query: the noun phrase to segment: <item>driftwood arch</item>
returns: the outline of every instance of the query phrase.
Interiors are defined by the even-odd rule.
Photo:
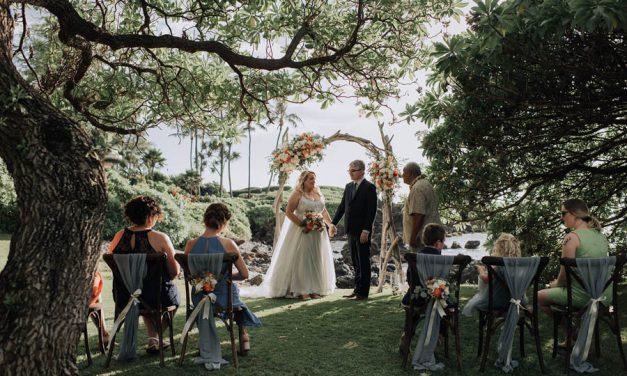
[[[382,196],[382,224],[380,248],[379,269],[379,277],[377,293],[382,291],[386,277],[395,275],[401,285],[403,282],[403,271],[401,261],[399,245],[401,238],[397,234],[393,218],[392,207],[393,192],[389,191],[383,191]],[[325,146],[337,141],[344,141],[356,143],[360,145],[370,153],[374,159],[379,160],[383,157],[393,156],[391,142],[392,138],[384,134],[383,127],[383,122],[378,124],[380,134],[383,144],[383,148],[379,147],[369,140],[364,138],[338,132],[324,139]],[[289,175],[289,174],[280,171],[278,189],[273,204],[273,208],[275,215],[275,230],[273,244],[273,251],[276,244],[285,216],[281,210],[281,206],[283,201],[283,191]],[[393,260],[395,267],[394,273],[387,273],[387,265],[389,260]],[[287,131],[283,138],[283,143],[287,143]]]

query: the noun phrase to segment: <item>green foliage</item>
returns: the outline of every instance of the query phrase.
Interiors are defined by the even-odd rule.
[[[192,225],[196,232],[190,233],[190,237],[194,237],[199,235],[204,231],[203,216],[206,209],[211,203],[218,202],[224,203],[232,213],[232,217],[226,230],[223,235],[227,237],[235,239],[250,240],[251,236],[250,223],[247,214],[248,210],[246,200],[229,198],[221,198],[213,196],[207,199],[207,202],[199,203],[191,203],[185,211],[186,221]]]
[[[200,190],[200,195],[201,193],[200,200],[204,201],[203,197],[208,196],[221,196],[220,191],[224,196],[227,192],[224,189],[220,190],[220,184],[216,182],[211,182],[201,185]]]
[[[184,202],[173,197],[165,187],[157,185],[160,189],[156,189],[143,183],[132,185],[116,171],[108,171],[108,193],[107,214],[103,234],[104,239],[110,239],[116,234],[114,233],[131,224],[125,220],[123,212],[123,205],[132,198],[141,195],[146,195],[151,197],[157,201],[160,205],[164,214],[163,220],[159,221],[155,229],[163,232],[169,235],[174,245],[178,247],[182,246],[187,238],[190,231],[189,226],[184,219]]]
[[[4,232],[11,233],[15,229],[16,223],[18,217],[17,212],[16,195],[12,179],[8,172],[5,164],[0,159],[0,232]]]
[[[434,72],[428,79],[432,89],[420,99],[418,117],[433,127],[422,143],[425,154],[431,161],[429,173],[442,201],[442,210],[458,221],[485,219],[491,221],[490,232],[508,231],[521,237],[525,254],[550,254],[558,251],[563,234],[560,229],[559,206],[565,198],[580,198],[588,202],[594,214],[603,222],[614,249],[627,241],[627,213],[624,209],[625,193],[627,189],[627,135],[624,131],[625,108],[623,104],[627,102],[625,33],[627,29],[627,1],[575,1],[551,0],[542,2],[519,0],[500,1],[488,0],[478,2],[470,17],[470,31],[436,44],[432,53]],[[403,114],[409,122],[417,115],[413,107]]]
[[[187,170],[183,173],[178,175],[171,178],[171,182],[191,195],[198,195],[202,178],[199,173],[193,170]]]
[[[275,220],[274,210],[273,210],[271,205],[260,205],[249,209],[247,212],[247,216],[250,223],[250,228],[252,233],[254,234],[263,229],[269,230],[270,231],[274,228]]]

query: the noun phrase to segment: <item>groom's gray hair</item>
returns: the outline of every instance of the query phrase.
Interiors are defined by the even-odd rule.
[[[351,166],[358,170],[364,170],[365,168],[365,163],[361,160],[355,160],[351,162],[350,161],[350,166]]]

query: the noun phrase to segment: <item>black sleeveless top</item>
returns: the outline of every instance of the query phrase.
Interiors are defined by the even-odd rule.
[[[140,253],[153,254],[158,252],[150,245],[148,238],[148,233],[152,230],[133,231],[125,227],[122,237],[112,252],[115,254],[135,254]],[[156,307],[157,303],[157,293],[159,289],[159,285],[158,265],[152,264],[148,267],[146,276],[143,281],[142,298],[146,303],[152,307]],[[162,283],[161,306],[165,307],[174,305],[179,306],[178,290],[171,280],[166,266],[162,273]],[[113,280],[113,297],[116,304],[115,314],[116,318],[128,301],[130,295],[121,281]],[[135,236],[135,246],[131,247],[131,239]]]

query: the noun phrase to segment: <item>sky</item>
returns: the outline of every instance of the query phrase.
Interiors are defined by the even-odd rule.
[[[303,132],[311,132],[324,136],[330,136],[338,131],[370,140],[379,147],[383,146],[376,120],[360,117],[354,101],[346,101],[331,106],[324,110],[320,109],[318,103],[313,102],[296,105],[288,105],[288,112],[298,115],[302,122],[297,128],[290,127],[289,134],[290,138]],[[361,159],[368,163],[369,159],[363,146],[350,142],[338,141],[328,145],[324,152],[323,160],[310,166],[316,173],[318,185],[333,186],[343,186],[350,180],[347,171],[348,165],[352,160]],[[167,161],[162,171],[169,175],[179,174],[189,168],[189,138],[181,138],[169,136],[172,130],[149,130],[149,141],[161,150]],[[427,128],[417,123],[404,123],[384,127],[384,132],[392,138],[392,148],[401,168],[408,161],[414,161],[424,166],[428,162],[422,155],[419,142],[415,134],[419,130],[423,130]],[[267,131],[260,130],[253,132],[251,151],[251,186],[266,187],[269,180],[270,155],[274,148],[279,128],[270,126]],[[246,138],[233,149],[243,156],[231,165],[233,189],[247,188],[248,180],[248,141]],[[220,177],[206,170],[203,175],[204,182],[217,181]],[[288,180],[288,184],[294,186],[299,172],[293,172]],[[406,100],[416,100],[416,96],[408,92]],[[396,106],[399,113],[404,106],[400,101]],[[278,182],[275,176],[273,183]]]
[[[344,100],[322,110],[318,103],[313,101],[302,104],[288,104],[287,113],[297,114],[303,122],[296,128],[289,128],[290,139],[301,132],[311,132],[327,137],[338,131],[368,139],[381,148],[382,143],[376,119],[365,118],[360,116],[355,100]],[[352,160],[361,159],[368,165],[369,159],[364,148],[352,142],[337,141],[326,147],[323,160],[308,168],[316,172],[318,185],[343,187],[350,180],[347,171],[348,165]],[[426,126],[417,121],[410,124],[404,123],[385,127],[384,132],[392,138],[392,147],[400,168],[406,163],[412,161],[417,162],[422,167],[428,165],[428,160],[424,157],[416,133],[427,130]],[[161,170],[168,175],[176,175],[190,168],[189,157],[189,138],[180,139],[171,135],[174,131],[166,129],[153,129],[147,133],[149,141],[160,149],[167,160],[166,165]],[[270,176],[270,157],[275,145],[278,129],[271,126],[265,131],[259,130],[252,133],[251,162],[251,187],[266,187]],[[239,160],[232,162],[231,170],[233,189],[245,188],[248,184],[248,141],[245,137],[241,143],[233,148],[242,155]],[[414,102],[418,99],[417,86],[403,87],[399,101],[388,103],[396,114],[400,113],[407,102]],[[445,31],[450,35],[462,32],[466,27],[463,18],[460,23],[452,22]],[[204,182],[219,181],[218,175],[206,170],[203,175]],[[441,39],[442,26],[434,25],[430,28],[435,40]],[[295,185],[299,172],[293,172],[288,179],[288,185]],[[423,87],[427,72],[420,72],[417,76]],[[401,182],[400,195],[408,194],[408,187]],[[466,14],[473,4],[468,4],[464,12]],[[228,190],[228,183],[225,178],[225,186]],[[278,183],[275,175],[273,184]],[[366,178],[371,179],[367,173]]]

